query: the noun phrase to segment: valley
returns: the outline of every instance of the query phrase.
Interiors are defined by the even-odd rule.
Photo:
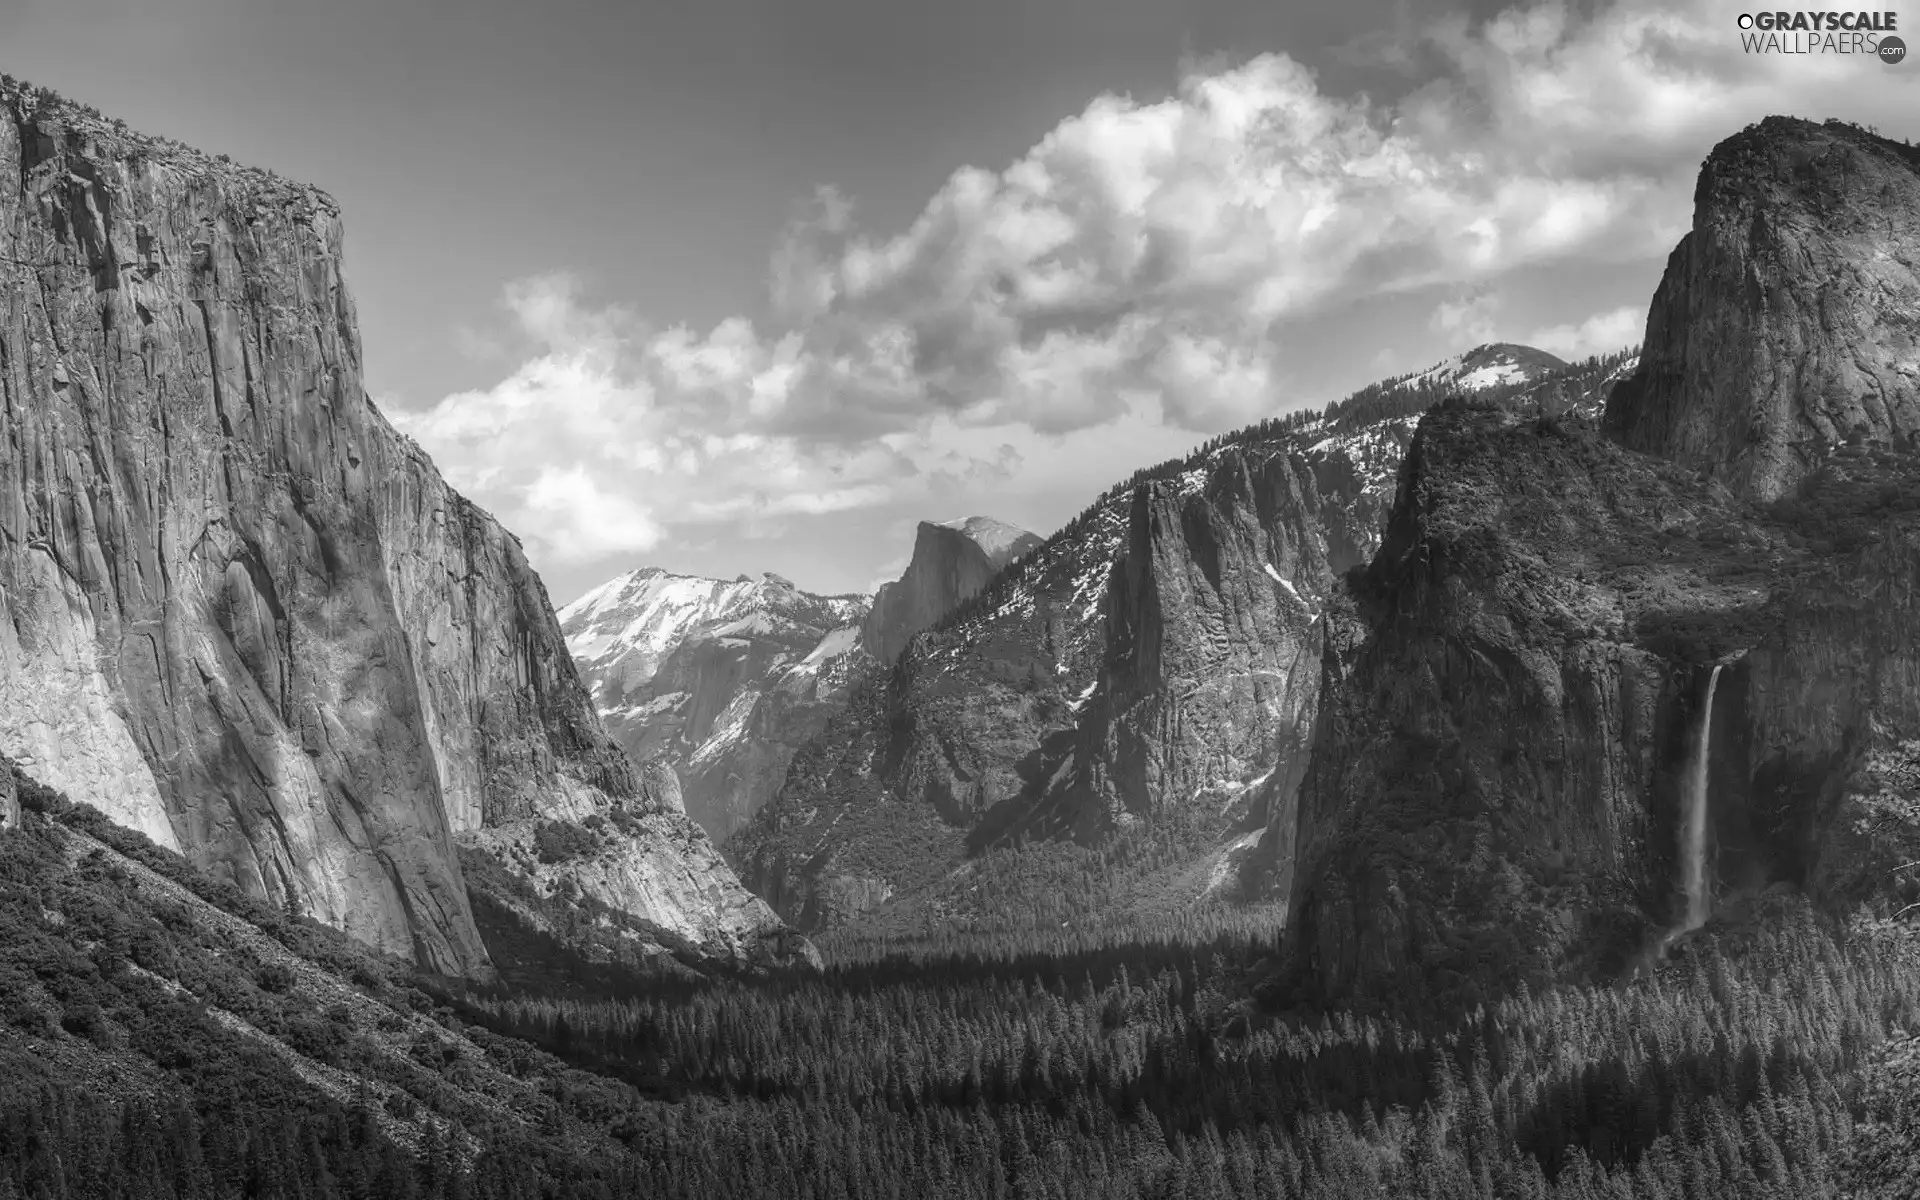
[[[10,77],[0,89],[0,1063],[0,1197],[556,1198],[560,1196],[1526,1198],[1907,1195],[1916,1154],[1920,861],[1920,153],[1859,126],[1769,117],[1714,147],[1637,346],[1575,360],[1493,341],[1318,409],[1294,404],[1121,479],[1046,536],[982,515],[918,523],[905,572],[871,594],[813,594],[777,573],[718,579],[635,565],[557,611],[519,538],[454,487],[368,396],[337,204],[322,191],[152,136]]]

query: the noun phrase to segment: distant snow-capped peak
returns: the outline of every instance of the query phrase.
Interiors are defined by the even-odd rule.
[[[1401,380],[1396,386],[1406,388],[1429,384],[1451,383],[1462,391],[1479,391],[1503,385],[1530,383],[1553,371],[1565,368],[1569,364],[1555,356],[1531,347],[1509,343],[1491,343],[1478,346]]]
[[[975,515],[934,523],[939,527],[960,532],[995,561],[1003,561],[1010,557],[1009,552],[1022,542],[1037,543],[1039,537],[1028,531],[988,516]]]
[[[858,622],[867,607],[864,596],[818,596],[800,591],[789,579],[770,573],[727,580],[680,574],[650,567],[629,572],[591,590],[559,611],[562,633],[574,658],[587,668],[620,660],[622,682],[629,687],[648,679],[674,650],[694,637],[751,638],[784,635],[800,636]]]

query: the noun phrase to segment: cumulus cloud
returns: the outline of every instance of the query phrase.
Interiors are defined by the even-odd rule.
[[[1639,343],[1645,327],[1646,311],[1640,306],[1622,306],[1590,317],[1576,324],[1562,324],[1538,329],[1523,339],[1528,344],[1570,360],[1608,353]]]
[[[1455,343],[1464,345],[1481,344],[1497,340],[1495,315],[1500,306],[1499,295],[1485,287],[1441,302],[1435,309],[1430,321],[1432,327],[1449,336]]]
[[[854,202],[829,187],[804,201],[770,258],[771,323],[727,320],[704,332],[653,323],[616,305],[590,304],[567,276],[522,281],[505,297],[514,332],[537,349],[501,382],[399,418],[451,475],[546,552],[569,562],[649,549],[678,528],[920,502],[966,486],[1018,488],[1099,446],[1147,441],[1143,429],[1192,440],[1285,408],[1291,371],[1277,334],[1303,315],[1376,296],[1434,292],[1433,324],[1467,342],[1492,336],[1503,281],[1518,271],[1660,257],[1686,226],[1697,162],[1717,139],[1774,110],[1889,121],[1916,108],[1918,74],[1852,58],[1746,56],[1724,5],[1623,0],[1580,14],[1562,2],[1520,6],[1479,24],[1457,17],[1406,25],[1390,45],[1366,47],[1425,80],[1391,104],[1325,92],[1310,69],[1282,53],[1190,72],[1170,98],[1149,102],[1100,95],[1003,170],[958,169],[904,232],[862,230]],[[1571,354],[1638,336],[1616,311],[1536,334],[1543,347]],[[1103,463],[1090,488],[1135,463]]]

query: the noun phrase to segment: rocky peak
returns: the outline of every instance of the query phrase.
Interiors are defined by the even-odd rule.
[[[940,523],[922,522],[918,525],[912,558],[902,578],[879,589],[862,630],[862,645],[868,653],[885,664],[895,661],[914,635],[928,628],[979,591],[1005,566],[1042,541],[1038,536],[989,517],[973,516]]]
[[[646,566],[596,587],[559,611],[559,619],[573,656],[584,667],[602,709],[613,707],[618,698],[648,683],[668,657],[693,638],[717,636],[772,638],[784,645],[806,643],[808,649],[829,629],[858,621],[865,611],[864,598],[853,595],[823,596],[802,592],[781,575],[739,576],[731,581],[669,572]]]
[[[1692,228],[1674,250],[1652,303],[1640,367],[1615,390],[1607,406],[1605,429],[1626,446],[1708,470],[1745,494],[1769,500],[1791,490],[1838,446],[1852,439],[1881,445],[1903,444],[1920,431],[1920,151],[1848,125],[1772,117],[1719,143],[1705,161],[1696,187]]]
[[[1325,608],[1337,574],[1372,557],[1417,416],[1442,395],[1469,390],[1493,403],[1529,409],[1544,388],[1579,406],[1619,367],[1619,356],[1568,366],[1520,347],[1494,347],[1449,359],[1424,374],[1383,381],[1324,411],[1266,421],[1127,478],[910,643],[893,671],[868,682],[819,738],[797,755],[780,797],[731,844],[748,882],[795,921],[906,920],[912,911],[983,912],[991,897],[947,894],[968,855],[1039,836],[1093,843],[1165,820],[1197,837],[1180,868],[1189,899],[1233,885],[1263,836],[1275,862],[1292,843],[1293,802],[1317,705]],[[1285,869],[1265,881],[1284,892]],[[857,915],[885,903],[889,915]]]
[[[1476,392],[1488,389],[1531,383],[1552,372],[1564,369],[1569,364],[1555,356],[1532,347],[1510,343],[1490,343],[1480,345],[1424,371],[1397,381],[1396,386],[1404,388],[1416,387],[1423,384],[1447,386],[1459,391]]]
[[[1894,878],[1920,851],[1914,765],[1920,750],[1919,666],[1920,460],[1914,453],[1915,152],[1846,126],[1771,119],[1720,144],[1701,171],[1693,229],[1675,250],[1654,301],[1640,362],[1612,391],[1602,424],[1524,416],[1461,400],[1421,418],[1381,548],[1330,611],[1319,718],[1294,830],[1289,939],[1298,985],[1321,1000],[1418,996],[1458,1008],[1570,979],[1617,978],[1712,912],[1737,911],[1768,888],[1794,886],[1839,915],[1859,905],[1892,912]]]
[[[562,629],[610,733],[630,754],[675,778],[674,801],[714,837],[724,837],[754,813],[777,788],[795,746],[820,728],[827,712],[842,696],[861,655],[857,630],[868,608],[863,596],[810,594],[779,574],[742,575],[728,581],[642,568],[594,589],[560,611]]]

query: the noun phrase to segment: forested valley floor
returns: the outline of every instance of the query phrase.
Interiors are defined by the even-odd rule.
[[[866,1197],[961,1198],[1764,1197],[1916,1194],[1920,945],[1887,922],[1833,926],[1786,889],[1753,898],[1628,982],[1492,1000],[1458,1019],[1278,1009],[1271,990],[1276,915],[1220,908],[1141,927],[1106,945],[1089,929],[843,953],[822,976],[762,980],[641,980],[563,999],[448,988],[323,928],[256,903],[83,807],[24,782],[25,822],[1,837],[0,1198],[193,1198]]]

